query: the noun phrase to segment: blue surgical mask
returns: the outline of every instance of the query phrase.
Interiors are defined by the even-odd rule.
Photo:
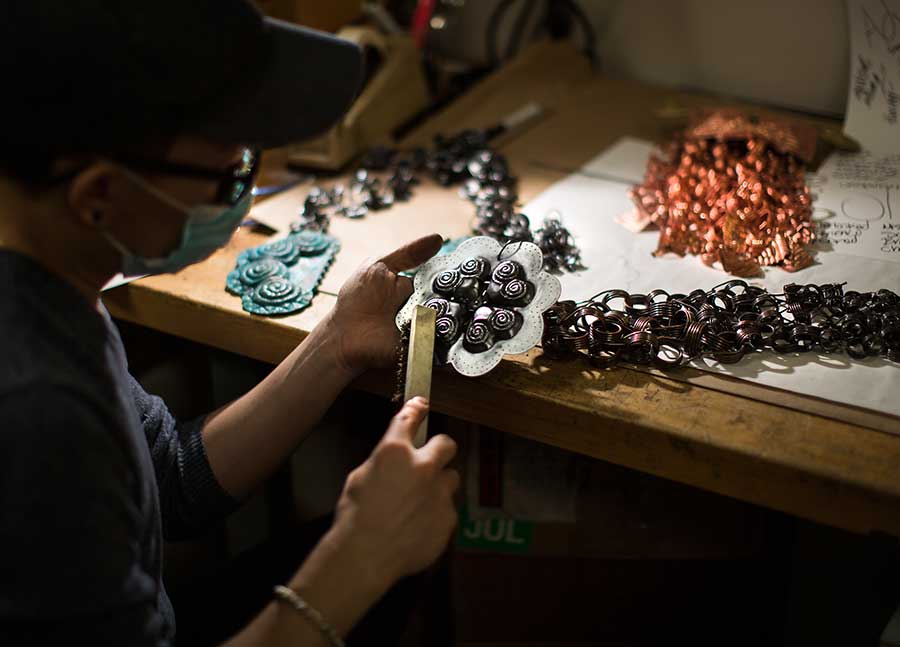
[[[154,186],[139,176],[125,169],[126,173],[145,190],[187,215],[179,246],[164,257],[150,258],[138,256],[106,230],[101,234],[122,256],[122,272],[125,277],[174,273],[203,260],[228,243],[235,230],[251,210],[253,196],[250,191],[234,206],[211,205],[205,204],[189,207]]]

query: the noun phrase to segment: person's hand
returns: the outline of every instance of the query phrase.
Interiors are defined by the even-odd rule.
[[[453,497],[459,485],[459,473],[446,467],[457,451],[455,442],[446,435],[433,436],[420,450],[412,446],[416,431],[427,414],[427,404],[421,397],[408,402],[393,419],[385,435],[368,460],[350,474],[338,504],[335,523],[328,535],[341,547],[338,551],[360,566],[360,576],[391,584],[400,578],[423,570],[438,558],[446,547],[457,522]]]
[[[401,578],[423,570],[437,559],[446,547],[457,521],[453,497],[459,485],[459,474],[446,467],[456,454],[456,443],[446,435],[436,435],[422,448],[416,449],[412,443],[418,427],[427,414],[428,404],[421,398],[412,398],[392,420],[383,438],[367,460],[349,475],[338,504],[334,523],[291,580],[290,586],[322,614],[341,636],[345,635],[367,610]],[[296,644],[297,631],[309,629],[310,623],[298,620],[293,628],[276,624],[266,644]],[[278,630],[283,631],[284,643],[278,643]]]
[[[363,264],[341,288],[336,305],[330,314],[326,324],[331,328],[337,342],[338,361],[342,367],[356,375],[370,368],[390,366],[394,362],[396,345],[400,337],[394,321],[397,312],[412,293],[412,284],[408,278],[398,276],[398,272],[412,269],[422,264],[438,252],[442,242],[441,236],[435,234],[414,241],[394,251],[376,262]]]

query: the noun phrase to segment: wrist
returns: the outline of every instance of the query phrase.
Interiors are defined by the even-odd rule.
[[[346,333],[340,323],[335,319],[333,312],[329,312],[310,335],[317,335],[321,341],[321,346],[328,358],[329,363],[349,384],[364,371],[347,351]]]
[[[324,618],[341,636],[345,636],[361,618],[387,591],[394,582],[384,573],[380,573],[362,551],[357,551],[340,530],[332,528],[322,539],[289,583],[290,588],[296,591],[321,614]]]

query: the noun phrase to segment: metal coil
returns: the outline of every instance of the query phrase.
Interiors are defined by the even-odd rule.
[[[895,362],[900,361],[900,297],[890,290],[863,293],[843,290],[842,284],[786,286],[783,294],[773,294],[735,279],[707,291],[695,290],[686,295],[655,290],[646,294],[631,294],[623,290],[606,290],[583,302],[561,301],[544,312],[543,348],[554,357],[584,356],[595,367],[608,368],[620,363],[639,364],[671,369],[701,357],[722,363],[738,362],[748,353],[766,351],[784,354],[807,352],[831,353],[844,352],[854,358],[880,356]]]

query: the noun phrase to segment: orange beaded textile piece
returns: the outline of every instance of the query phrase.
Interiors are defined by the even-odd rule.
[[[810,191],[805,181],[805,163],[812,159],[816,144],[816,131],[811,127],[769,119],[760,120],[736,111],[719,110],[696,116],[692,124],[669,144],[666,159],[652,156],[648,162],[644,183],[629,192],[637,208],[636,221],[654,223],[661,231],[656,256],[668,252],[697,255],[709,266],[719,261],[726,272],[741,277],[759,276],[763,265],[777,265],[788,271],[795,271],[811,264],[813,260],[804,247],[814,239]]]

